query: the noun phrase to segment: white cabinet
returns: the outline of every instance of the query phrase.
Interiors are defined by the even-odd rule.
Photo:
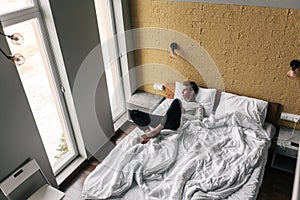
[[[127,107],[129,110],[136,109],[147,113],[151,113],[164,99],[166,97],[158,95],[146,92],[140,91],[136,91],[131,97],[129,101],[128,103],[127,101]]]
[[[281,126],[279,132],[278,138],[275,149],[273,155],[271,166],[278,169],[293,173],[295,172],[297,160],[298,152],[298,148],[300,137],[300,132],[299,130],[295,130],[293,134],[293,128],[289,128]]]

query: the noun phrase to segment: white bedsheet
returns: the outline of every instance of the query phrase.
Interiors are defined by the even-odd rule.
[[[151,140],[145,145],[139,144],[139,139],[142,132],[137,128],[117,145],[107,157],[86,179],[84,185],[82,195],[87,199],[174,199],[178,200],[209,199],[239,199],[236,194],[255,197],[256,193],[247,194],[245,191],[241,192],[241,189],[246,187],[254,187],[257,185],[247,185],[246,183],[253,178],[252,174],[255,174],[254,182],[260,185],[260,181],[256,179],[263,172],[262,167],[266,160],[265,152],[269,146],[270,134],[261,127],[248,118],[239,113],[233,113],[217,119],[212,117],[204,120],[203,122],[196,120],[182,124],[178,131],[163,130],[160,136]]]

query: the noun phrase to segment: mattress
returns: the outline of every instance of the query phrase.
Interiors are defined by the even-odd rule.
[[[260,162],[254,170],[249,180],[245,183],[243,187],[228,197],[227,200],[256,200],[258,195],[259,189],[262,183],[265,169],[265,164],[266,166],[268,155],[268,148],[270,147],[271,143],[272,142],[268,142],[267,146],[264,149],[261,162]],[[145,194],[142,189],[138,186],[136,182],[134,182],[128,191],[127,191],[122,195],[118,197],[112,198],[106,198],[109,200],[148,200],[147,196]],[[276,132],[275,128],[272,124],[266,123],[264,127],[272,136],[274,136]],[[153,181],[151,184],[155,185],[160,183],[157,181]],[[183,143],[180,144],[182,144],[181,148],[184,148]]]
[[[249,165],[242,163],[237,163],[241,166],[236,170],[242,170],[242,177],[238,173],[233,179],[240,179],[238,183],[233,182],[232,186],[226,186],[221,190],[215,189],[211,192],[206,193],[201,191],[192,198],[185,196],[179,196],[183,193],[189,193],[184,188],[187,184],[193,185],[189,182],[176,185],[171,179],[180,174],[179,180],[174,182],[180,182],[187,173],[204,161],[201,159],[194,161],[199,163],[193,167],[192,165],[184,172],[185,164],[193,160],[192,153],[203,153],[204,158],[210,150],[213,152],[213,148],[225,145],[225,149],[231,150],[226,147],[229,143],[223,144],[222,142],[206,152],[205,148],[198,148],[193,145],[203,130],[202,126],[207,126],[207,123],[200,126],[187,123],[182,125],[178,134],[166,130],[166,136],[162,135],[161,138],[156,138],[151,140],[148,145],[140,145],[137,140],[142,132],[139,128],[135,128],[128,136],[122,140],[110,154],[87,178],[84,184],[83,192],[83,196],[88,199],[111,199],[128,200],[169,199],[228,199],[232,200],[237,199],[256,199],[262,181],[268,154],[268,149],[271,143],[270,140],[275,134],[275,128],[272,124],[265,123],[262,131],[258,131],[259,127],[255,127],[248,118],[238,114],[229,115],[230,118],[214,119],[208,119],[205,121],[213,120],[211,124],[217,128],[220,124],[231,123],[229,131],[226,128],[216,132],[216,136],[209,136],[212,134],[203,133],[199,139],[206,138],[202,145],[210,141],[209,148],[214,142],[210,137],[214,139],[225,133],[232,131],[239,137],[242,130],[237,124],[241,124],[245,127],[253,129],[255,131],[245,132],[247,137],[242,136],[242,140],[248,140],[254,137],[260,143],[260,137],[264,143],[254,156],[248,158],[255,160],[254,165],[246,169],[239,169]],[[166,99],[155,109],[153,113],[159,115],[163,115],[170,104],[172,100]],[[227,180],[220,180],[220,187],[222,187],[231,181],[231,176]],[[214,167],[209,168],[208,165],[203,165],[208,171],[213,169]],[[161,149],[166,149],[156,158]],[[193,131],[185,131],[190,126]],[[229,171],[227,170],[227,174],[236,173]],[[162,143],[167,140],[171,143]],[[204,187],[213,187],[209,184]],[[169,185],[174,185],[170,190]],[[217,167],[223,167],[220,163]],[[225,195],[227,198],[220,198]],[[226,137],[224,141],[229,141]],[[201,176],[206,175],[201,172]],[[199,123],[195,121],[190,123]],[[195,152],[193,148],[198,149]],[[144,155],[143,152],[149,152]],[[219,154],[217,150],[215,154]],[[172,173],[175,174],[172,178]],[[217,172],[219,174],[222,170]],[[251,165],[252,161],[248,164]],[[194,131],[195,133],[189,133]],[[256,134],[262,134],[257,136]]]

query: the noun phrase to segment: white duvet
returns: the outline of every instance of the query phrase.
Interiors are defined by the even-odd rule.
[[[147,144],[140,144],[139,142],[142,131],[137,128],[118,144],[101,164],[86,178],[82,193],[84,198],[89,199],[98,199],[119,198],[128,191],[132,186],[137,184],[143,192],[145,199],[156,200],[188,200],[211,199],[223,199],[228,197],[240,189],[250,177],[256,166],[260,163],[264,149],[271,136],[259,125],[249,118],[237,112],[222,117],[217,119],[210,117],[202,121],[196,120],[183,123],[177,131],[165,130],[161,132],[160,136],[150,140]]]

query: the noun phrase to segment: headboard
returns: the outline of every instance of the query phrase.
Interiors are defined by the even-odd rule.
[[[170,99],[174,98],[175,86],[175,84],[173,83],[166,83],[165,86],[166,84],[165,98],[172,98]]]
[[[268,122],[272,124],[277,128],[278,126],[279,121],[282,111],[282,105],[278,103],[273,102],[269,102],[267,113],[266,120],[266,122]]]
[[[278,103],[273,102],[269,102],[268,105],[266,120],[265,121],[272,124],[277,128],[279,128],[278,127],[280,116],[282,112],[282,105]],[[166,87],[165,96],[167,98],[174,98],[175,84],[173,83],[166,83]]]

